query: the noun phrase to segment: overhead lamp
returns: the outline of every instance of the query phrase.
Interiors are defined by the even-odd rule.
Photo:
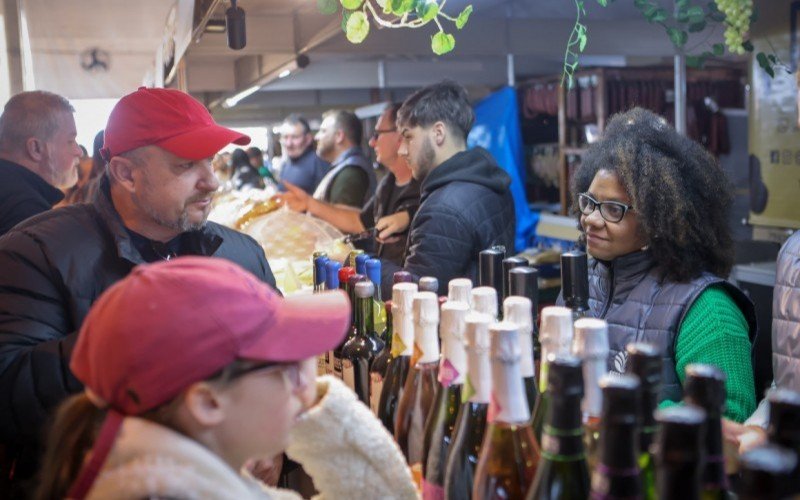
[[[227,33],[227,39],[229,48],[236,50],[240,50],[246,46],[246,32],[245,13],[243,9],[237,6],[237,0],[231,0],[231,7],[227,9],[225,13]]]
[[[283,79],[289,76],[293,73],[306,67],[310,64],[310,60],[308,56],[304,54],[300,54],[292,60],[265,75],[257,80],[252,86],[225,99],[221,103],[224,108],[230,108],[235,106],[242,100],[258,91],[261,88],[278,79]]]

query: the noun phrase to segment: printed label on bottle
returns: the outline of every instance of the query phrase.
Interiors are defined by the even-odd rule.
[[[489,422],[494,422],[498,416],[502,413],[502,409],[500,405],[496,396],[495,392],[491,392],[490,397],[490,403],[487,412],[487,418]]]
[[[351,390],[355,391],[355,376],[353,363],[348,359],[344,359],[342,362],[342,378],[344,382]]]
[[[397,332],[393,332],[393,335],[391,347],[391,354],[393,358],[398,357],[404,353],[407,348],[401,337]]]
[[[446,358],[443,358],[440,364],[439,372],[438,376],[438,380],[443,387],[447,388],[458,378],[460,374],[456,368],[450,360]]]
[[[334,357],[333,362],[333,376],[343,381],[343,368],[342,359],[338,357]]]
[[[326,374],[329,375],[333,375],[334,373],[334,369],[333,365],[334,359],[333,351],[327,351],[329,352],[325,353],[326,359]]]
[[[430,483],[424,479],[422,479],[422,496],[423,500],[444,500],[445,496],[444,489],[442,486],[438,486]]]
[[[413,348],[413,352],[410,366],[414,367],[423,356],[423,352],[419,345],[415,342]]]
[[[317,375],[320,376],[325,375],[327,370],[326,363],[326,357],[327,353],[324,353],[317,356]]]
[[[410,469],[412,474],[412,479],[418,492],[421,490],[422,474],[422,464],[418,462],[410,465]]]
[[[378,373],[372,372],[370,375],[370,407],[375,415],[377,416],[379,411],[379,403],[383,385],[384,380],[383,376]]]
[[[470,379],[469,375],[467,375],[464,385],[462,389],[462,403],[468,402],[471,397],[476,393],[475,389]]]

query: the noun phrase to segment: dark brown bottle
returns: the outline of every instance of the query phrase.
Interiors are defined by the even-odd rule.
[[[644,494],[645,500],[656,500],[655,464],[650,449],[653,442],[657,428],[655,418],[655,412],[658,406],[662,377],[662,353],[651,344],[643,343],[631,343],[626,346],[628,357],[626,372],[639,378],[641,385],[641,403],[639,414],[641,424],[640,431],[640,446],[639,465],[641,470]]]
[[[487,416],[491,390],[491,367],[489,357],[489,327],[492,321],[488,316],[472,312],[466,318],[465,346],[467,354],[467,374],[462,394],[462,404],[458,414],[445,474],[445,497],[449,500],[471,500],[474,476],[487,423]]]
[[[539,271],[532,267],[523,266],[514,268],[509,271],[507,286],[509,290],[509,296],[519,296],[528,298],[531,302],[531,312],[533,328],[532,337],[534,372],[538,376],[540,372],[541,348],[539,337],[539,291],[538,287]]]
[[[657,411],[655,418],[661,428],[656,435],[654,448],[655,454],[657,485],[657,498],[664,500],[700,500],[705,448],[705,430],[706,414],[701,408],[693,406],[675,406]]]
[[[720,369],[712,365],[700,364],[690,364],[685,368],[684,391],[684,402],[701,407],[706,413],[706,434],[705,463],[703,477],[703,489],[702,498],[707,499],[723,499],[728,497],[729,484],[725,471],[724,463],[721,419],[726,399],[726,391],[725,386],[726,376]]]
[[[439,319],[439,307],[438,298],[434,292],[419,292],[414,295],[413,303],[414,317],[414,355],[398,407],[394,436],[411,468],[413,478],[418,488],[421,487],[425,424],[432,408],[436,389],[439,363],[438,325]]]
[[[575,250],[563,253],[561,259],[562,296],[566,307],[572,309],[575,321],[576,320],[589,314],[588,297],[588,258],[585,252]]]
[[[527,259],[520,257],[513,256],[504,259],[502,262],[502,269],[503,275],[501,295],[503,302],[511,293],[509,286],[510,276],[510,272],[513,268],[528,266],[529,264]]]
[[[775,500],[796,499],[798,496],[787,493],[800,479],[792,472],[797,468],[798,460],[797,454],[790,449],[773,444],[768,444],[749,451],[741,456],[741,480],[739,496],[739,500]]]
[[[791,450],[800,458],[800,393],[787,389],[774,389],[767,395],[770,411],[768,430],[769,440],[773,443]],[[791,474],[796,480],[790,483],[784,494],[787,496],[800,495],[800,459]]]
[[[413,352],[414,336],[413,303],[413,296],[418,292],[416,283],[403,282],[394,285],[392,292],[392,327],[391,356],[382,385],[377,416],[390,433],[394,433],[395,428],[398,404],[402,396]]]
[[[503,274],[502,263],[505,258],[505,251],[497,248],[491,248],[479,252],[479,285],[491,287],[495,289],[498,297],[502,297],[504,285],[503,284]]]
[[[374,331],[370,331],[370,325],[372,325],[374,284],[369,281],[356,282],[354,287],[356,314],[356,326],[353,335],[342,348],[341,353],[343,365],[343,379],[346,385],[354,390],[360,400],[369,407],[370,403],[370,370],[372,362],[383,347],[383,343]]]
[[[603,393],[603,410],[601,415],[600,448],[599,460],[591,481],[591,499],[599,500],[641,499],[643,495],[641,477],[638,465],[639,445],[638,414],[640,403],[640,383],[636,377],[629,375],[607,375],[599,382]]]
[[[458,301],[448,301],[441,306],[440,334],[442,343],[442,352],[438,375],[439,384],[436,390],[435,401],[426,423],[423,449],[422,472],[422,493],[425,500],[444,499],[444,486],[447,457],[449,453],[458,412],[461,405],[461,395],[466,373],[466,354],[463,342],[466,316],[469,311],[469,305]]]

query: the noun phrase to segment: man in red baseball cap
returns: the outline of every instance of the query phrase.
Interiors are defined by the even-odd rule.
[[[79,329],[92,303],[106,289],[125,276],[138,264],[170,259],[182,255],[213,256],[235,262],[271,286],[276,283],[261,247],[249,237],[206,220],[213,195],[219,185],[211,166],[211,157],[228,143],[247,144],[250,138],[216,124],[204,106],[187,94],[176,90],[142,88],[122,98],[112,111],[105,131],[103,155],[108,163],[94,202],[51,211],[23,222],[0,239],[0,398],[0,441],[16,454],[15,479],[29,475],[36,470],[38,436],[51,410],[66,397],[82,388],[69,369],[69,362]]]
[[[170,261],[141,266],[105,292],[94,305],[83,324],[70,366],[85,386],[85,392],[71,397],[59,409],[50,436],[37,498],[103,499],[112,498],[164,498],[299,499],[293,492],[258,488],[254,481],[240,477],[237,473],[255,460],[267,460],[285,451],[313,474],[315,486],[324,497],[417,499],[410,472],[396,443],[371,412],[340,380],[326,376],[317,381],[315,356],[340,344],[350,323],[350,307],[346,295],[340,291],[284,299],[238,266],[219,259],[183,257]]]

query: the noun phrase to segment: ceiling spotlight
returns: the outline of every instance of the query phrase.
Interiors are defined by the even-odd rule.
[[[226,30],[226,20],[222,19],[210,19],[207,23],[204,30],[205,33],[224,33]]]
[[[237,0],[231,0],[231,7],[227,9],[225,13],[226,21],[228,47],[234,50],[240,50],[246,46],[246,34],[245,13],[243,9],[237,6]]]

